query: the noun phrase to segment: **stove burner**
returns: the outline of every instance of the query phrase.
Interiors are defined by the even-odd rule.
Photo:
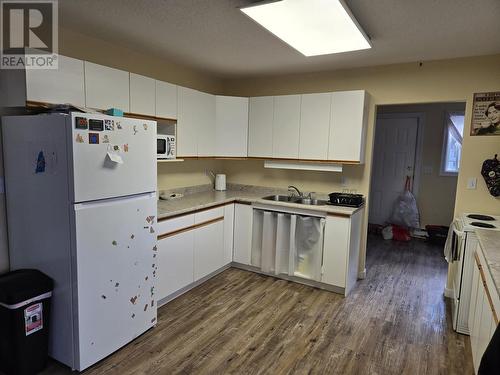
[[[489,229],[497,228],[493,225],[488,223],[478,222],[473,222],[469,224],[476,227],[487,228],[491,228]]]
[[[467,215],[467,217],[472,219],[486,221],[493,221],[496,220],[492,217],[487,215],[475,214],[471,214]]]

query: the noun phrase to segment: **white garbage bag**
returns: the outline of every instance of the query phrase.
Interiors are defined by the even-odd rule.
[[[399,196],[395,203],[391,219],[391,223],[409,228],[420,228],[419,213],[417,204],[416,200],[414,196],[410,190],[410,177],[408,176],[406,180],[404,192]]]

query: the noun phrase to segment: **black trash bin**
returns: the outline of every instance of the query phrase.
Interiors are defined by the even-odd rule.
[[[0,373],[25,375],[38,373],[46,366],[48,354],[48,330],[50,314],[50,304],[53,287],[53,280],[38,270],[25,270],[13,271],[0,276]]]

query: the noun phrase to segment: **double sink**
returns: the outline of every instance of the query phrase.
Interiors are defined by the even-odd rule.
[[[270,195],[272,196],[267,196],[262,198],[262,199],[271,201],[291,203],[307,205],[320,206],[326,205],[328,201],[324,200],[316,199],[305,197],[300,196],[276,195]]]

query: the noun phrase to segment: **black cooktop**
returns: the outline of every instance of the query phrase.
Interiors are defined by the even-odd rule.
[[[470,225],[477,227],[493,229],[493,228],[497,228],[493,225],[488,223],[480,222],[471,222]]]
[[[496,219],[492,217],[487,215],[475,214],[470,214],[466,216],[472,219],[486,221],[493,221]]]

